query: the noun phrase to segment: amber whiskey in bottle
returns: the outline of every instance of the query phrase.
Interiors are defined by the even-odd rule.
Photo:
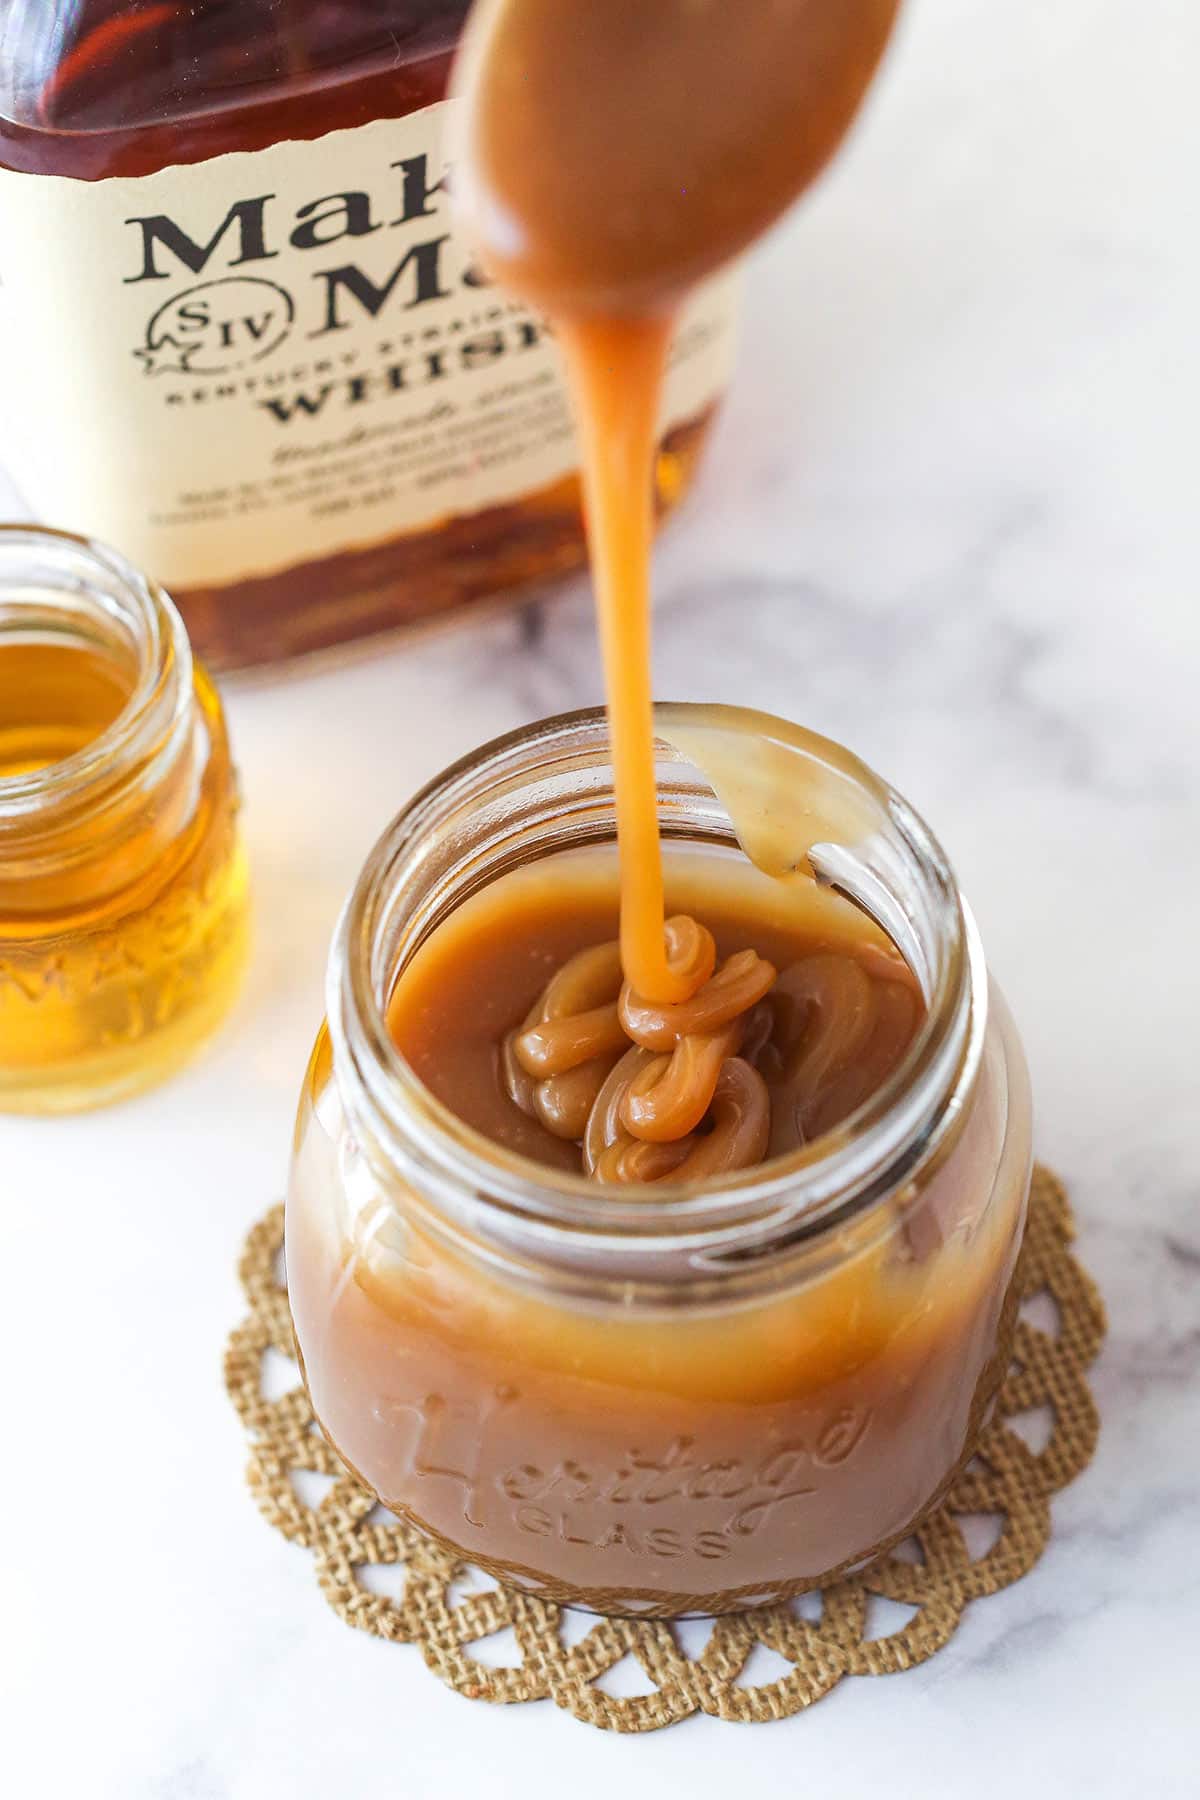
[[[0,7],[0,343],[6,399],[5,456],[30,503],[48,522],[112,541],[171,589],[200,653],[221,668],[284,659],[529,588],[584,558],[575,452],[557,351],[542,321],[492,289],[457,237],[448,202],[446,83],[467,0],[5,0]],[[732,356],[734,284],[725,279],[700,295],[680,325],[670,379],[658,476],[664,506],[685,490]]]

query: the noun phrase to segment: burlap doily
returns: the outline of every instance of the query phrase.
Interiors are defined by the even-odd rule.
[[[847,1676],[892,1673],[923,1662],[949,1641],[969,1601],[1005,1588],[1035,1566],[1049,1538],[1051,1496],[1081,1473],[1094,1452],[1099,1420],[1084,1374],[1104,1338],[1104,1309],[1094,1285],[1072,1256],[1073,1218],[1057,1178],[1038,1168],[1016,1280],[1021,1304],[1010,1365],[992,1422],[942,1506],[910,1538],[867,1569],[789,1604],[719,1618],[709,1626],[569,1615],[551,1602],[493,1585],[480,1592],[469,1567],[396,1519],[347,1470],[318,1430],[296,1368],[287,1293],[278,1276],[284,1213],[276,1206],[249,1234],[239,1266],[251,1316],[232,1333],[225,1359],[226,1386],[251,1440],[248,1482],[264,1517],[289,1540],[313,1552],[319,1587],[345,1622],[393,1642],[414,1644],[440,1679],[468,1698],[507,1703],[547,1698],[594,1726],[629,1732],[656,1729],[701,1711],[729,1721],[765,1721],[799,1713]],[[520,1661],[499,1668],[472,1655],[472,1646],[509,1630]],[[295,1383],[274,1399],[264,1392],[264,1366],[272,1355],[287,1358]],[[602,1685],[628,1657],[640,1665],[642,1693],[621,1695]],[[405,1571],[401,1597],[393,1599],[370,1570],[401,1565]],[[755,1665],[781,1661],[776,1678],[754,1683]],[[321,1476],[331,1485],[315,1505],[301,1495]],[[699,1629],[708,1640],[692,1654],[683,1646]],[[893,1628],[880,1635],[880,1612],[891,1615]]]

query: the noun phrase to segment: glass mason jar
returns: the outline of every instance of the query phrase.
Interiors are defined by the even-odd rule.
[[[247,877],[237,825],[238,793],[219,696],[192,654],[181,619],[166,594],[116,552],[87,540],[47,530],[3,526],[0,530],[0,1111],[55,1112],[102,1104],[143,1088],[170,1072],[217,1024],[237,990],[246,944]]]
[[[541,723],[484,748],[437,779],[400,814],[372,853],[341,918],[329,965],[327,1011],[301,1094],[287,1206],[287,1269],[297,1342],[316,1417],[342,1456],[390,1508],[494,1575],[568,1604],[669,1616],[763,1603],[818,1584],[903,1537],[967,1459],[1005,1367],[1015,1305],[1010,1285],[1030,1186],[1031,1112],[1025,1061],[1006,1009],[989,982],[977,931],[938,842],[903,800],[840,747],[780,724],[795,801],[795,860],[886,928],[921,982],[927,1015],[900,1067],[843,1125],[788,1157],[700,1188],[599,1188],[488,1144],[432,1098],[390,1042],[384,1015],[398,970],[455,906],[505,871],[568,849],[614,842],[612,778],[604,716],[592,711]],[[727,807],[687,753],[744,716],[719,707],[658,709],[660,821],[666,845],[740,856]]]
[[[447,81],[468,0],[9,0],[0,10],[0,223],[4,244],[0,347],[14,477],[39,516],[121,545],[175,595],[197,651],[216,669],[294,658],[366,634],[457,615],[474,603],[526,592],[585,560],[576,454],[557,351],[541,321],[487,284],[450,216],[446,165]],[[722,279],[695,300],[680,330],[670,373],[656,477],[659,506],[666,511],[688,488],[732,362],[736,283]]]

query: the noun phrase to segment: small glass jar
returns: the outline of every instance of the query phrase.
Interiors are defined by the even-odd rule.
[[[296,1336],[314,1411],[336,1449],[389,1507],[493,1575],[571,1605],[668,1616],[762,1604],[819,1584],[898,1541],[937,1500],[970,1453],[1006,1363],[1015,1306],[1011,1278],[1023,1228],[1030,1176],[1031,1112],[1025,1061],[1007,1011],[989,982],[976,929],[937,841],[903,800],[839,747],[781,725],[795,805],[792,860],[833,892],[830,904],[863,907],[888,931],[920,980],[926,1017],[897,1071],[842,1125],[789,1157],[699,1188],[604,1188],[534,1165],[482,1139],[434,1100],[390,1042],[385,1010],[397,976],[422,940],[461,902],[507,870],[569,849],[614,842],[612,778],[604,716],[588,712],[534,726],[481,750],[432,783],[394,822],[371,855],[343,914],[330,960],[327,1013],[301,1094],[287,1207],[287,1269]],[[728,810],[688,755],[745,715],[687,707],[658,710],[660,824],[666,844],[741,855]]]
[[[236,991],[246,948],[248,877],[238,829],[238,792],[219,698],[206,672],[194,662],[184,627],[168,595],[111,548],[47,529],[0,527],[0,1111],[59,1112],[106,1103],[150,1085],[174,1069],[223,1017]]]

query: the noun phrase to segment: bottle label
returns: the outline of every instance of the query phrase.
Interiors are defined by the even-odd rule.
[[[0,170],[0,334],[14,476],[47,522],[107,539],[170,586],[220,585],[430,527],[450,517],[515,502],[573,471],[577,457],[558,353],[545,323],[489,285],[454,232],[442,149],[451,100],[403,117],[136,177],[86,181]],[[727,384],[733,354],[736,276],[723,276],[697,295],[680,325],[667,384],[664,427],[695,417]]]

